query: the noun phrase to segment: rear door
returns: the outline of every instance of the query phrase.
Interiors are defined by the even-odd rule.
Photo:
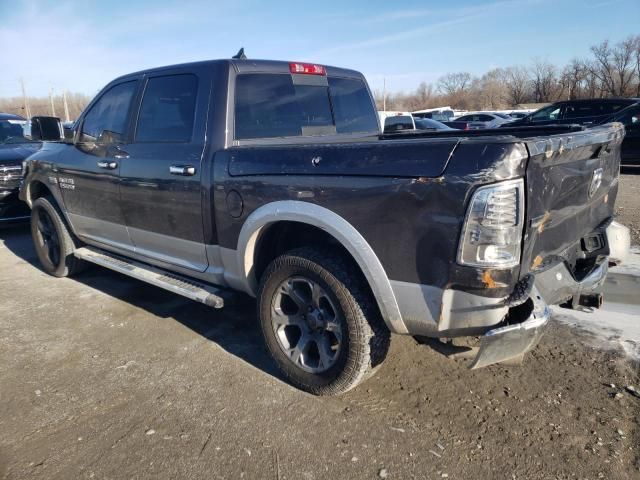
[[[139,78],[133,78],[110,86],[91,104],[81,120],[75,143],[64,150],[57,159],[58,179],[68,217],[78,235],[104,244],[126,249],[132,248],[119,198],[119,186],[120,174],[124,158],[120,148],[126,143],[129,130],[132,106],[139,84]]]
[[[198,271],[204,271],[208,264],[206,254],[203,228],[201,179],[208,103],[211,79],[209,71],[202,67],[166,70],[145,76],[143,91],[136,116],[134,132],[131,141],[125,148],[127,157],[121,168],[120,196],[126,224],[136,252],[149,258]]]

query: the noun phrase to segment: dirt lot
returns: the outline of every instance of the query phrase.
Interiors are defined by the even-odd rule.
[[[382,478],[517,479],[640,479],[640,400],[623,389],[630,384],[640,389],[639,368],[616,351],[599,351],[590,346],[589,334],[554,322],[538,348],[518,367],[494,366],[477,371],[466,370],[466,360],[452,361],[408,337],[394,337],[388,360],[375,378],[341,398],[316,398],[293,389],[279,379],[259,339],[252,302],[219,312],[97,267],[74,279],[54,279],[39,271],[26,228],[0,230],[0,373],[0,478],[15,479],[127,478],[370,479]],[[638,223],[639,191],[628,197],[640,177],[623,177],[620,216]]]

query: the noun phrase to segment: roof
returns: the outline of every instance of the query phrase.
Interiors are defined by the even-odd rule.
[[[27,120],[23,117],[18,115],[8,113],[4,113],[0,112],[0,120]]]
[[[228,64],[239,73],[255,72],[272,73],[290,73],[289,64],[293,62],[300,63],[314,63],[305,61],[288,61],[249,59],[213,59],[202,61],[162,66],[143,70],[127,74],[119,78],[148,73],[157,72],[169,69],[179,68],[198,67],[220,64]],[[363,78],[362,74],[354,70],[325,65],[323,65],[326,69],[328,76],[342,76]]]

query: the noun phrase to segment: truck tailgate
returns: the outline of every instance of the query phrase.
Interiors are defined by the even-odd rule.
[[[527,204],[521,276],[531,272],[542,270],[561,261],[565,261],[577,280],[588,273],[600,256],[608,254],[606,242],[603,230],[610,221],[614,212],[614,203],[617,195],[621,145],[625,128],[617,122],[577,132],[525,140],[530,156],[526,174]]]

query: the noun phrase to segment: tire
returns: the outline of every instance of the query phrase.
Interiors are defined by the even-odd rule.
[[[36,252],[43,270],[50,275],[57,277],[64,277],[73,275],[84,267],[84,263],[73,255],[75,243],[54,201],[48,197],[40,197],[33,202],[31,212],[31,232]]]
[[[267,348],[281,371],[289,382],[300,389],[316,395],[337,395],[348,391],[372,375],[385,358],[390,344],[390,333],[381,317],[378,308],[359,271],[339,252],[323,248],[305,247],[288,252],[272,261],[262,275],[258,297],[258,318]]]

